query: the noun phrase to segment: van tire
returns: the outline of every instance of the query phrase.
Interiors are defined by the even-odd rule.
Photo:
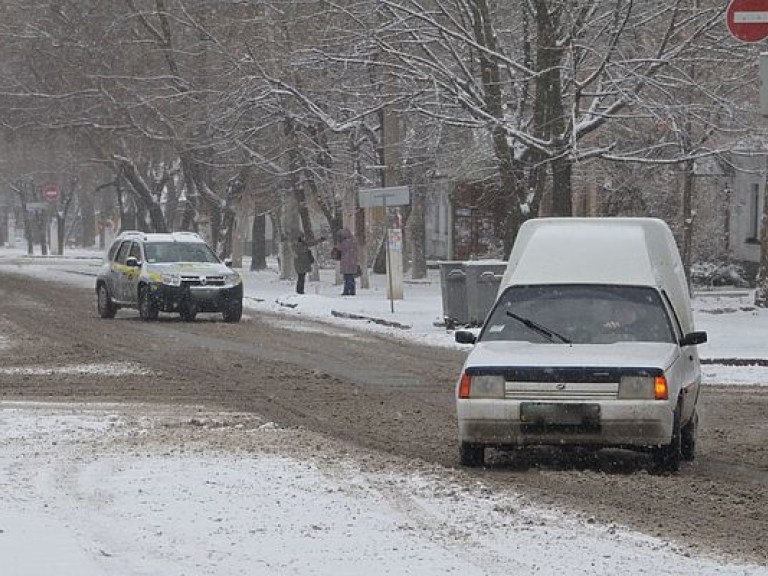
[[[467,443],[461,442],[459,449],[459,459],[460,465],[468,467],[479,467],[484,465],[485,461],[485,449],[483,445]]]
[[[672,436],[669,444],[658,446],[652,449],[652,454],[655,471],[659,473],[672,473],[678,471],[682,457],[682,433],[681,426],[680,403],[677,404],[674,414]]]
[[[690,419],[681,429],[681,451],[682,459],[686,461],[693,461],[695,458],[696,436],[698,427],[698,415],[695,409]]]

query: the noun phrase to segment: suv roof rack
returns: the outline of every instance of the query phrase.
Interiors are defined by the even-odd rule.
[[[145,233],[141,231],[135,230],[124,230],[118,234],[118,238],[138,237],[144,240],[145,236]]]
[[[148,233],[136,230],[124,230],[118,234],[117,239],[135,238],[144,241],[149,240],[151,236],[158,235],[168,237],[175,239],[193,239],[203,241],[203,238],[198,233],[190,231],[180,231],[168,233]]]

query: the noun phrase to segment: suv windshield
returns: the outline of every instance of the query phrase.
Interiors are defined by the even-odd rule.
[[[674,342],[674,335],[668,314],[657,291],[649,287],[594,285],[547,285],[543,286],[517,286],[508,288],[500,297],[480,335],[479,341],[506,340],[551,343],[562,343],[569,341],[575,344],[606,344],[623,341]]]
[[[206,244],[199,242],[156,242],[144,244],[145,255],[147,263],[195,262],[204,262],[215,263],[219,261],[215,254]]]

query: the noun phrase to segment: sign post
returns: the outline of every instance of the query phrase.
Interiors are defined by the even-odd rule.
[[[16,247],[16,233],[15,216],[12,211],[8,213],[8,221],[7,225],[8,231],[8,245],[11,249]]]
[[[389,217],[387,213],[386,240],[385,244],[386,250],[387,275],[388,287],[387,294],[390,301],[391,312],[394,312],[394,299],[403,299],[402,280],[402,232],[401,228],[389,229]],[[385,209],[392,207],[410,204],[410,189],[406,186],[360,189],[358,194],[359,206],[365,208],[383,207]]]

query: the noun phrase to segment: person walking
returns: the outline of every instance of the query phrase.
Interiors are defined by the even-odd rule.
[[[314,257],[310,248],[325,240],[324,237],[312,242],[306,240],[303,234],[299,234],[296,240],[293,244],[294,258],[294,266],[297,274],[296,293],[304,295],[306,274],[311,271],[312,265],[315,261]]]
[[[335,249],[339,256],[340,266],[340,272],[343,276],[344,282],[342,296],[352,296],[356,294],[356,281],[355,279],[359,272],[358,256],[357,251],[357,243],[351,232],[345,227],[337,232]]]

